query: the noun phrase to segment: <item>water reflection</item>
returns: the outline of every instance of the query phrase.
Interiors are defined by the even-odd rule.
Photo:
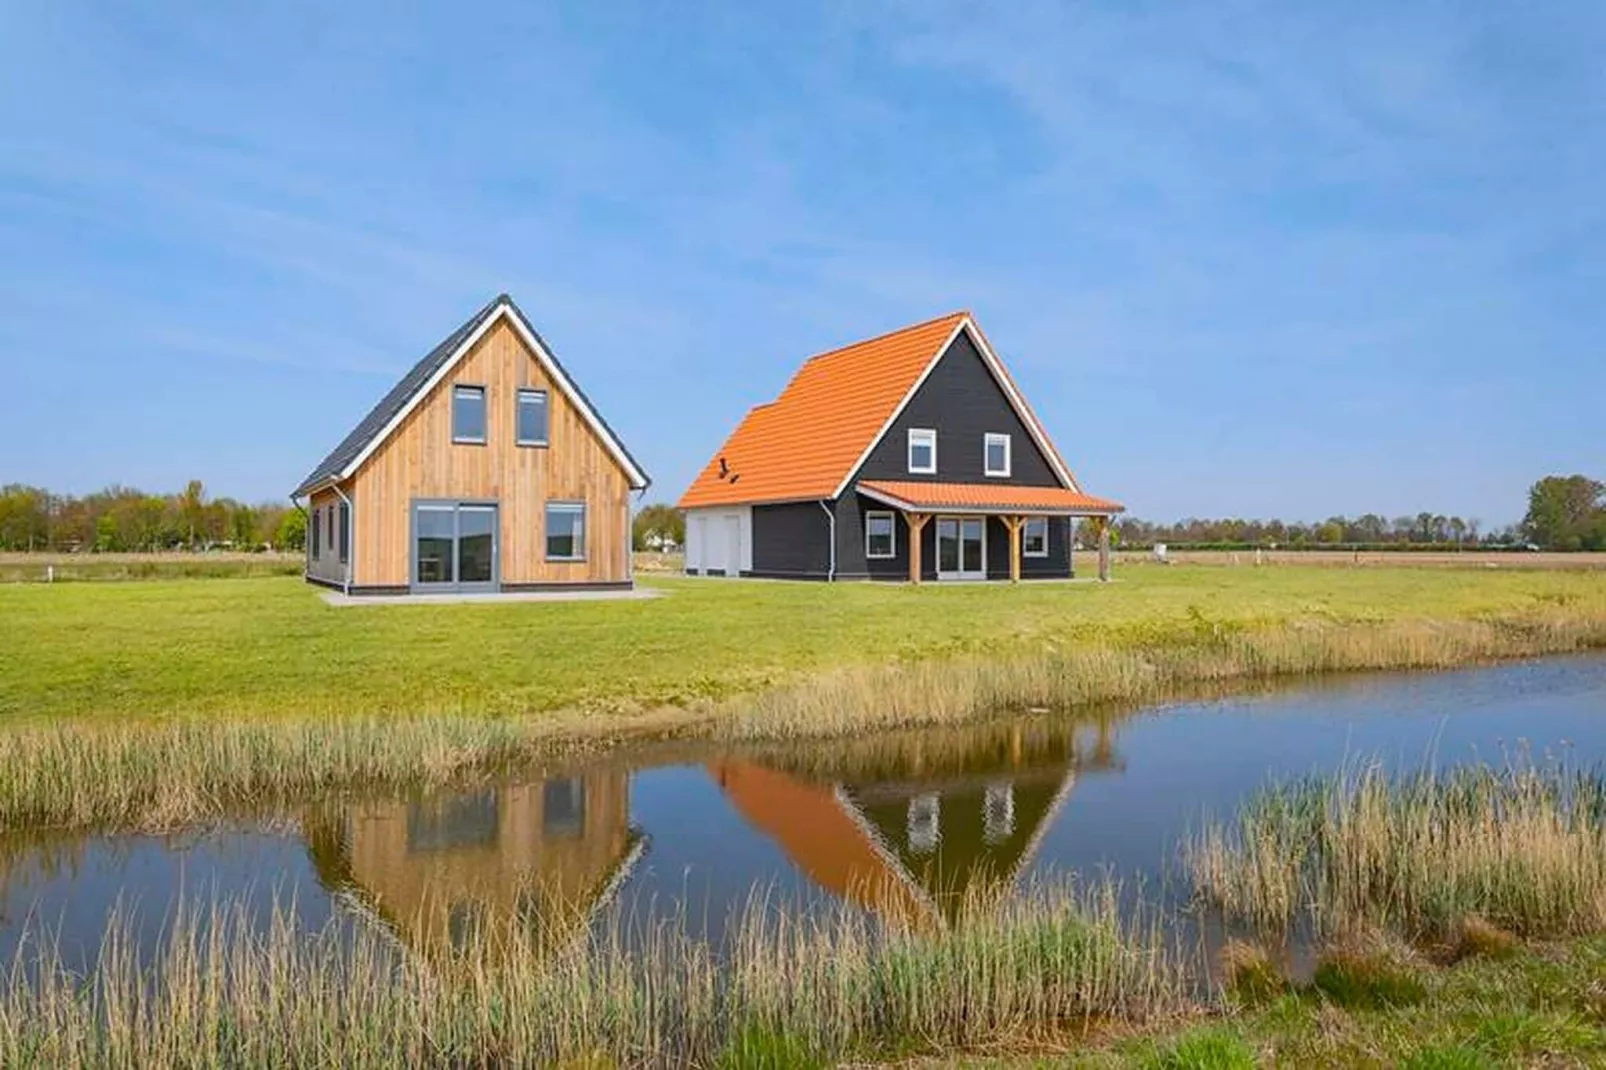
[[[1110,721],[1101,720],[1080,730],[1020,724],[937,732],[900,733],[816,748],[803,763],[777,757],[724,760],[707,767],[729,800],[751,826],[775,842],[815,886],[897,921],[941,924],[954,921],[962,908],[984,906],[1014,888],[1080,776],[1117,767]]]
[[[462,950],[471,942],[514,930],[524,934],[524,946],[573,934],[613,897],[646,850],[645,836],[629,822],[629,775],[621,771],[595,771],[548,780],[486,787],[470,791],[313,810],[302,822],[309,855],[320,883],[349,906],[380,921],[414,949],[431,956]]]
[[[610,908],[640,920],[678,915],[717,940],[724,919],[747,903],[755,886],[791,904],[846,903],[898,923],[947,926],[971,903],[982,908],[1043,875],[1112,873],[1153,890],[1176,864],[1178,847],[1205,814],[1229,814],[1270,778],[1300,777],[1373,756],[1394,767],[1496,760],[1520,739],[1538,756],[1559,751],[1586,768],[1606,760],[1606,658],[1596,655],[1437,674],[1378,676],[1071,722],[1061,718],[742,748],[694,743],[617,753],[603,761],[429,796],[351,800],[166,835],[82,834],[44,831],[0,837],[0,964],[12,962],[28,928],[49,927],[73,968],[88,966],[114,912],[132,905],[140,913],[131,938],[142,951],[160,945],[174,904],[245,899],[265,927],[272,899],[291,902],[301,925],[380,925],[422,956],[446,956],[498,928],[536,935],[535,948],[576,935]]]

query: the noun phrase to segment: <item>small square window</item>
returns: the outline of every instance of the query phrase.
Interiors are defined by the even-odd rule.
[[[516,444],[523,446],[544,446],[548,444],[548,400],[546,391],[535,389],[521,389],[517,392],[516,431]]]
[[[866,517],[866,556],[871,559],[888,559],[896,556],[896,525],[894,513],[889,512],[867,512]]]
[[[911,429],[908,433],[908,471],[912,474],[935,474],[937,470],[937,435],[935,430],[927,429]]]
[[[1008,434],[987,433],[984,442],[984,474],[990,477],[1009,477],[1011,473],[1011,438]]]
[[[548,503],[546,510],[546,555],[548,560],[563,561],[577,561],[585,559],[585,505],[581,503]]]
[[[1049,556],[1048,543],[1049,522],[1047,517],[1028,517],[1025,523],[1022,538],[1022,555],[1026,557],[1043,558]]]
[[[486,389],[482,386],[455,385],[453,389],[452,402],[452,434],[454,443],[484,444],[486,440]]]

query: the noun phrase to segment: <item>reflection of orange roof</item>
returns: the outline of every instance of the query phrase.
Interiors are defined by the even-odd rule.
[[[985,484],[957,484],[897,481],[866,481],[858,484],[861,491],[901,508],[918,510],[969,509],[993,512],[1059,512],[1074,514],[1122,512],[1125,508],[1118,503],[1058,487],[1026,487],[999,483]]]
[[[753,408],[679,501],[680,509],[726,504],[831,498],[937,356],[968,316],[958,312],[820,355],[808,360],[774,402]]]
[[[931,903],[923,898],[872,839],[870,833],[841,806],[832,787],[817,785],[747,762],[725,762],[708,768],[729,799],[747,820],[775,840],[814,883],[841,898],[882,912],[891,919],[907,922],[932,916]]]

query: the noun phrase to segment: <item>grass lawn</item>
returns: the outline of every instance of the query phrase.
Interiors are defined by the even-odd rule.
[[[833,668],[976,655],[1031,656],[1097,646],[1152,646],[1245,629],[1272,629],[1297,622],[1459,621],[1563,611],[1606,617],[1606,582],[1592,574],[1460,570],[1131,567],[1111,585],[935,586],[838,585],[651,579],[666,595],[654,601],[328,607],[313,589],[293,578],[0,586],[0,717],[11,720],[189,715],[252,717],[272,715],[426,713],[527,714],[562,710],[622,714],[788,685]]]
[[[1261,1066],[1407,1068],[1419,1070],[1476,1070],[1505,1067],[1606,1065],[1606,941],[1599,937],[1520,950],[1506,957],[1473,958],[1448,969],[1422,967],[1356,983],[1335,984],[1332,978],[1234,1009],[1223,1017],[1163,1035],[1134,1037],[1090,1051],[1027,1058],[934,1060],[916,1064],[926,1067],[1024,1068],[1043,1067],[1155,1070],[1249,1070]]]

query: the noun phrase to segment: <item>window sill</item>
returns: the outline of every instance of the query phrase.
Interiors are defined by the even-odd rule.
[[[515,442],[516,446],[522,448],[549,448],[550,444],[548,441],[528,441],[520,440]]]
[[[454,438],[452,440],[452,445],[463,445],[484,446],[487,444],[487,440],[483,438],[474,439],[464,438]]]
[[[588,559],[583,556],[577,557],[557,557],[548,555],[544,560],[549,563],[583,563]]]

